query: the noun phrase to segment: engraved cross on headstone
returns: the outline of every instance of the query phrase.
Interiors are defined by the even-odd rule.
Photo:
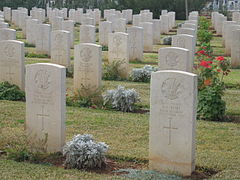
[[[164,129],[168,129],[168,134],[169,140],[168,141],[168,145],[171,145],[172,131],[173,130],[177,130],[178,128],[173,127],[172,124],[172,119],[173,118],[169,117],[169,125],[167,127],[163,127]]]
[[[44,112],[44,106],[42,106],[41,109],[41,113],[37,114],[38,119],[40,116],[41,120],[41,125],[42,123],[41,127],[42,125],[41,129],[42,133],[45,129],[45,122],[44,124],[45,119],[49,117],[49,115],[45,113]]]

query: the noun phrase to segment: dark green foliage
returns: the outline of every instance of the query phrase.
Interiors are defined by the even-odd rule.
[[[73,77],[74,71],[74,67],[72,63],[67,69],[66,72],[66,77],[74,78]]]
[[[224,120],[224,117],[226,108],[226,104],[222,99],[222,98],[224,91],[223,86],[220,82],[218,85],[212,86],[208,86],[203,89],[199,91],[198,98],[198,107],[197,112],[198,118],[203,120],[220,121]]]
[[[125,80],[125,79],[121,77],[120,73],[119,68],[122,63],[121,61],[115,61],[112,63],[105,63],[103,69],[103,79],[106,80],[119,80],[117,81]]]
[[[102,46],[102,51],[108,51],[108,46]]]
[[[40,54],[30,53],[26,52],[25,55],[25,57],[30,58],[50,58],[50,56],[46,54]]]
[[[212,41],[213,36],[212,32],[209,30],[211,25],[211,24],[210,20],[205,17],[201,16],[203,17],[200,17],[199,26],[198,35],[197,33],[199,43],[201,44],[204,43],[210,43],[211,39]]]
[[[25,99],[25,93],[19,89],[19,87],[15,85],[11,85],[11,84],[7,82],[4,82],[0,83],[0,100],[5,100],[20,101],[24,101]]]
[[[35,47],[35,45],[27,42],[25,42],[25,47]]]
[[[82,86],[82,88],[77,92],[73,95],[71,96],[67,95],[66,103],[68,106],[85,107],[98,107],[102,106],[103,102],[101,92],[102,94],[102,89],[98,89],[94,91],[89,88]]]

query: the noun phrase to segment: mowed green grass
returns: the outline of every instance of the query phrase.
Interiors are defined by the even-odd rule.
[[[146,164],[142,167],[147,169],[148,149],[149,114],[143,114],[125,113],[114,111],[73,107],[67,107],[66,134],[67,140],[71,139],[74,135],[88,133],[93,134],[97,141],[105,141],[110,147],[108,156],[112,158],[120,160],[124,162],[129,161]],[[210,122],[197,120],[196,147],[196,161],[197,171],[214,171],[218,172],[210,179],[240,179],[240,124],[227,122]],[[0,179],[97,179],[122,179],[122,177],[99,174],[76,170],[66,170],[62,168],[49,165],[24,163],[7,160],[4,156],[0,156]],[[0,150],[13,149],[21,149],[26,143],[24,128],[25,116],[25,102],[0,101]],[[240,69],[234,69],[224,81],[229,86],[224,97],[227,104],[227,114],[240,116]],[[135,88],[141,97],[140,105],[149,110],[150,83],[140,83],[125,81],[103,81],[103,87],[104,91],[122,85],[128,88]],[[157,52],[158,48],[167,46],[155,45],[153,53],[144,53],[144,61],[140,63],[134,62],[130,62],[130,68],[137,68],[142,67],[147,64],[157,66],[158,62],[158,56]],[[221,46],[221,38],[217,37],[212,40],[215,55],[222,55],[224,50]],[[42,62],[50,62],[50,59],[44,58],[26,58],[26,64]],[[73,78],[67,78],[67,90],[72,92],[73,84]],[[36,53],[35,48],[25,47],[26,52]],[[76,39],[75,44],[78,44],[79,30],[75,35]],[[107,52],[103,53],[105,63],[107,60]],[[18,32],[19,39],[23,37],[21,32]],[[73,57],[73,49],[71,53]]]

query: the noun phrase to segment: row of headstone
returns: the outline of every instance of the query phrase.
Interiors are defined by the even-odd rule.
[[[231,66],[234,68],[238,68],[240,65],[240,53],[239,48],[240,28],[240,13],[238,12],[233,12],[232,15],[232,21],[227,21],[227,17],[226,17],[218,12],[212,12],[211,17],[212,22],[213,26],[216,31],[218,35],[222,35],[223,39],[223,45],[225,48],[225,55],[227,56],[231,56]]]

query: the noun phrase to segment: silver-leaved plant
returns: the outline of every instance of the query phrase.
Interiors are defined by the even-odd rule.
[[[72,140],[66,143],[66,144],[63,149],[63,154],[66,158],[64,165],[67,168],[85,169],[100,168],[104,167],[106,164],[106,159],[105,155],[109,148],[109,146],[103,142],[95,142],[92,135],[88,134],[81,135],[79,134],[75,136],[74,136]]]
[[[104,105],[108,105],[117,110],[125,112],[132,112],[134,109],[135,102],[136,103],[140,101],[140,97],[138,93],[137,93],[135,89],[125,89],[125,87],[119,85],[117,88],[118,89],[109,90],[103,95]]]

